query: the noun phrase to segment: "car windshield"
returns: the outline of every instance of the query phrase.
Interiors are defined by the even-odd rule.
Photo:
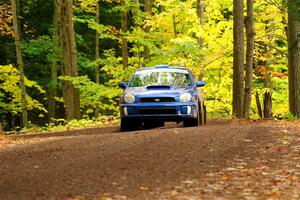
[[[188,71],[184,69],[173,69],[167,68],[163,69],[159,68],[160,69],[155,69],[143,70],[137,71],[132,78],[129,84],[129,87],[139,87],[152,86],[158,85],[179,86],[192,86],[193,84]]]

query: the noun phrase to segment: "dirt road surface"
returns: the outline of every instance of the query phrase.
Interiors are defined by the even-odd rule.
[[[258,123],[240,122],[214,121],[203,127],[184,128],[177,126],[123,133],[118,132],[118,127],[99,128],[52,133],[31,134],[6,137],[0,145],[0,200],[21,199],[146,199],[280,199],[300,199],[300,144],[299,123],[262,122]]]

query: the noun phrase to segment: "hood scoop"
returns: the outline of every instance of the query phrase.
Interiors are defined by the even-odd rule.
[[[163,89],[168,90],[172,89],[171,88],[170,86],[166,85],[151,85],[146,87],[148,91],[149,90],[163,90],[161,89],[165,90]]]

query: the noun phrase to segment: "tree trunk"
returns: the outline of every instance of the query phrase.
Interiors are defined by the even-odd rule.
[[[98,31],[96,31],[95,36],[95,58],[96,60],[100,58],[100,52],[99,39],[99,35]],[[99,24],[100,24],[100,8],[99,1],[96,1],[96,23]],[[95,81],[98,85],[100,83],[99,76],[99,66],[97,63],[95,70]]]
[[[145,0],[144,10],[146,18],[151,18],[152,14],[152,0]],[[150,57],[150,51],[148,47],[146,46],[144,46],[144,62],[145,62],[149,61]],[[145,26],[145,32],[149,33],[150,32],[150,28],[149,26]]]
[[[267,119],[271,119],[273,118],[272,113],[272,93],[268,91],[264,93],[264,118]]]
[[[2,122],[0,120],[0,135],[3,134]]]
[[[13,21],[14,35],[16,48],[16,52],[18,68],[20,76],[21,97],[22,106],[21,125],[24,128],[26,128],[28,124],[27,101],[26,98],[26,91],[24,73],[24,67],[22,55],[21,43],[20,38],[21,38],[21,34],[19,30],[19,24],[17,15],[17,11],[16,0],[11,0],[12,9],[13,15]]]
[[[127,31],[127,8],[125,8],[126,4],[126,2],[125,0],[121,0],[121,4],[122,8],[121,13],[121,21],[122,39],[122,61],[123,67],[125,70],[128,66],[128,43],[126,37],[125,39],[125,34]]]
[[[258,92],[256,92],[255,95],[256,103],[259,117],[261,118],[264,116],[262,114],[262,110],[260,101]]]
[[[95,58],[97,61],[100,57],[100,49],[99,38],[99,34],[97,30],[96,29],[95,38]],[[97,0],[96,3],[96,23],[99,24],[100,24],[100,8],[99,1]],[[96,84],[100,84],[99,70],[99,66],[100,65],[96,64],[95,71],[95,80]],[[99,113],[99,109],[98,105],[96,105],[95,112],[95,117],[98,117]]]
[[[232,102],[233,110],[233,116],[240,118],[242,117],[243,103],[243,98],[244,70],[244,28],[243,23],[244,25],[243,8],[243,1],[239,0],[234,0],[234,22],[233,26],[234,30],[234,56],[233,61],[234,59],[233,68],[233,104]]]
[[[16,117],[17,116],[13,115],[11,117],[11,129],[14,130],[15,130],[16,126]]]
[[[134,3],[134,7],[132,9],[134,24],[137,27],[141,26],[140,25],[140,5],[139,0],[135,0]],[[138,59],[138,63],[139,67],[142,67],[141,58],[140,47],[140,43],[139,41],[135,44],[138,50],[134,54],[134,56]]]
[[[289,0],[288,3],[288,64],[289,68],[288,72],[289,80],[289,102],[290,112],[294,115],[298,117],[300,117],[300,18],[298,14],[299,3],[295,0]]]
[[[174,34],[174,38],[177,38],[177,26],[176,28],[177,24],[176,21],[176,17],[174,13],[172,16],[173,28]]]
[[[51,119],[55,118],[56,112],[56,102],[55,98],[57,95],[57,73],[58,75],[57,68],[57,64],[58,60],[54,60],[51,65],[51,80],[53,84],[50,85],[49,92],[49,100],[48,111],[49,121],[51,121]],[[57,57],[58,52],[56,50],[58,49],[56,49],[59,44],[59,32],[60,12],[60,3],[57,1],[59,0],[54,0],[54,10],[52,23],[53,27],[52,39],[53,43],[53,47],[52,49],[53,53],[53,57]]]
[[[269,91],[265,91],[264,96],[264,118],[267,119],[272,119],[272,97],[271,99],[272,93]],[[270,65],[267,61],[266,63],[266,69],[267,71],[266,76],[264,80],[264,84],[266,88],[271,89],[272,87],[271,78]]]
[[[253,62],[254,42],[254,38],[255,34],[254,29],[253,6],[253,0],[247,0],[247,16],[245,21],[246,33],[247,42],[246,53],[246,66],[245,85],[245,89],[243,109],[243,117],[245,118],[249,118],[251,105],[252,90],[253,70]]]
[[[73,0],[61,0],[61,17],[60,30],[62,50],[62,72],[63,76],[78,77],[77,63],[76,54],[76,49],[75,36],[73,24],[73,10],[72,8],[73,4]],[[74,119],[80,119],[80,108],[79,93],[79,89],[75,88],[72,82],[64,80],[62,85],[63,85],[64,98],[65,104],[65,111],[67,121]]]
[[[203,31],[204,25],[204,0],[197,0],[197,15],[200,21],[200,24]],[[199,42],[200,49],[202,49],[204,45],[204,41],[202,37],[199,37],[198,40],[198,44]]]
[[[132,9],[132,12],[134,24],[135,26],[139,26],[140,24],[139,25],[140,19],[139,21],[140,6],[139,0],[134,0],[134,5]]]

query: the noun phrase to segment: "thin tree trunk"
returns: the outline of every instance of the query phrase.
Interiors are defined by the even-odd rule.
[[[137,27],[141,26],[140,25],[139,15],[140,11],[140,5],[139,0],[135,0],[133,9],[132,10],[134,22],[134,25]],[[134,53],[134,56],[138,59],[138,63],[139,67],[142,67],[141,59],[140,48],[140,43],[138,40],[136,44],[135,44],[137,48],[137,52]]]
[[[127,31],[127,8],[125,8],[126,4],[126,2],[125,0],[121,0],[121,4],[122,8],[121,13],[121,23],[122,37],[122,61],[123,67],[125,70],[128,66],[128,43],[126,37],[125,39],[125,34]]]
[[[293,57],[294,53],[293,49],[294,45],[294,28],[294,23],[293,8],[294,0],[288,0],[288,27],[287,31],[288,47],[288,74],[289,94],[289,110],[291,114],[295,115],[295,104],[294,99],[295,101],[294,94],[294,65],[293,63],[294,59]]]
[[[140,47],[141,47],[140,43],[137,44],[138,52],[137,51],[138,62],[139,68],[143,67],[141,60],[141,56]]]
[[[287,16],[284,14],[286,13],[282,14],[283,16],[282,17],[282,21],[281,22],[284,26],[285,34],[288,41],[288,25]]]
[[[11,0],[12,9],[13,15],[13,22],[14,34],[16,49],[17,60],[18,68],[20,76],[21,97],[22,106],[21,125],[22,127],[26,128],[28,124],[27,101],[26,98],[26,91],[24,73],[24,67],[22,55],[21,43],[20,38],[21,38],[21,34],[19,30],[19,24],[17,14],[17,9],[16,2],[15,0]]]
[[[245,21],[246,33],[247,40],[246,59],[246,66],[245,85],[245,89],[243,109],[243,117],[245,118],[249,118],[251,105],[252,90],[253,70],[253,62],[254,42],[254,38],[255,34],[254,29],[253,6],[253,0],[247,0],[247,16]]]
[[[135,26],[139,26],[140,25],[139,23],[139,19],[140,5],[139,0],[134,0],[134,7],[132,9],[133,18]]]
[[[256,103],[259,117],[261,118],[264,116],[262,114],[262,110],[260,101],[258,92],[256,92],[255,95]]]
[[[197,0],[197,15],[200,21],[200,24],[203,31],[205,21],[204,20],[204,0]],[[204,45],[204,41],[202,37],[199,37],[198,40],[198,44],[199,42],[200,49],[202,49]]]
[[[151,18],[152,14],[152,0],[145,0],[144,10],[146,17],[147,18]],[[147,62],[150,58],[150,51],[148,47],[146,46],[144,46],[144,61]],[[150,27],[148,26],[145,27],[145,32],[148,33],[150,32]]]
[[[100,52],[99,39],[99,35],[98,31],[96,31],[95,36],[95,58],[96,60],[100,58]],[[99,24],[100,24],[100,8],[99,1],[96,1],[96,23]],[[95,81],[98,85],[100,83],[99,76],[99,66],[97,63],[95,70]]]
[[[16,127],[16,117],[17,116],[13,115],[11,117],[11,129],[13,129],[13,131]]]
[[[295,38],[295,27],[294,20],[291,12],[289,8],[288,23],[288,74],[289,92],[289,109],[291,114],[295,115],[295,104],[294,85],[294,54]]]
[[[56,112],[56,102],[55,98],[57,95],[57,73],[58,75],[57,68],[57,60],[54,60],[51,65],[51,81],[55,84],[51,84],[50,88],[49,89],[49,100],[48,111],[49,121],[51,121],[51,119],[55,118]],[[53,0],[54,4],[54,10],[52,23],[53,27],[52,39],[54,44],[52,49],[53,53],[53,57],[57,57],[58,52],[56,51],[57,47],[59,44],[59,32],[60,12],[60,2],[59,4],[58,0]]]
[[[62,50],[62,72],[63,76],[77,77],[78,75],[77,65],[76,52],[75,34],[74,30],[73,21],[73,0],[61,0],[61,17],[60,30]],[[65,112],[67,121],[74,119],[80,119],[80,108],[79,93],[79,89],[75,88],[72,82],[64,80],[63,82],[63,86],[65,105]]]
[[[298,1],[294,0],[289,0],[288,3],[288,64],[289,68],[288,72],[289,80],[289,102],[290,112],[294,115],[298,117],[300,117],[300,21],[298,11],[299,5]]]
[[[96,29],[95,38],[95,58],[97,61],[100,57],[100,49],[99,38],[99,34],[97,30]],[[100,24],[100,8],[99,1],[97,0],[96,3],[96,23],[99,24]],[[99,65],[97,64],[95,68],[95,80],[96,84],[100,84],[99,69]],[[98,105],[96,105],[95,112],[95,117],[98,117],[99,113],[99,109]]]
[[[243,1],[239,0],[234,0],[234,6],[233,4],[234,14],[234,22],[233,26],[234,30],[234,50],[233,77],[233,104],[232,102],[233,110],[233,116],[240,118],[242,117],[243,109],[243,98],[244,70],[244,25],[243,27],[244,22],[243,11],[244,7],[243,5]]]
[[[174,38],[177,38],[177,26],[175,13],[174,15],[173,13],[172,18],[173,26]]]

